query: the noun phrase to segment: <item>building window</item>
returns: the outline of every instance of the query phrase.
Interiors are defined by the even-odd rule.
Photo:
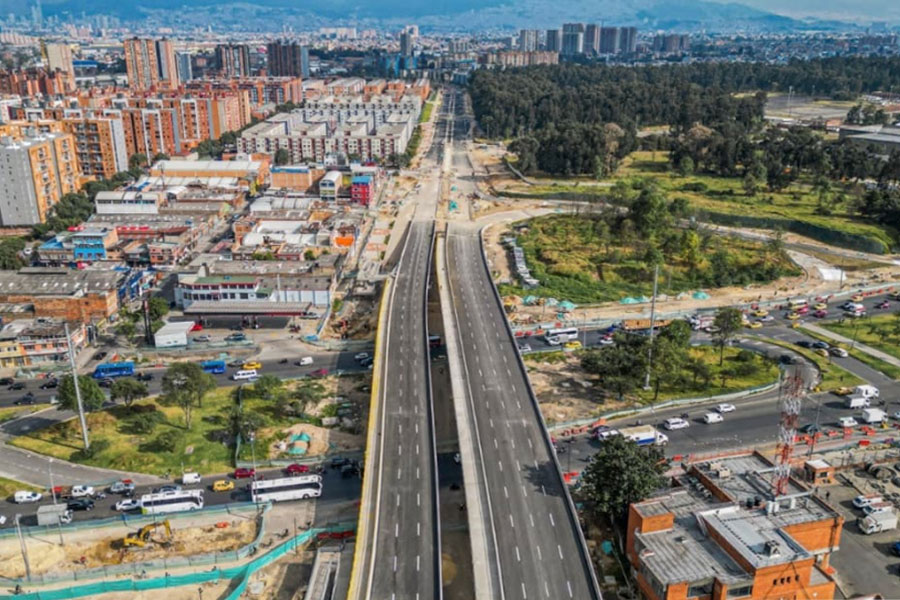
[[[701,582],[696,582],[691,584],[688,589],[687,596],[691,597],[708,596],[712,594],[713,586],[713,581],[711,580]]]
[[[752,585],[744,585],[746,586],[736,587],[728,589],[727,596],[729,598],[739,598],[753,595],[752,594]]]

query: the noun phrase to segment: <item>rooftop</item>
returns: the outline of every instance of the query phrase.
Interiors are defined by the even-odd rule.
[[[154,173],[158,171],[176,175],[179,173],[188,172],[207,171],[211,172],[224,171],[230,172],[233,171],[257,171],[262,167],[262,162],[245,160],[225,161],[210,160],[200,161],[166,160],[161,160],[154,164],[150,170]]]

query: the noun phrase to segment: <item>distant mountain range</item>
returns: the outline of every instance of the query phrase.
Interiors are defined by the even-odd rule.
[[[783,32],[814,29],[821,30],[846,29],[855,27],[844,22],[801,19],[781,15],[742,4],[695,0],[447,0],[303,0],[195,0],[189,3],[184,0],[146,0],[119,2],[108,0],[42,0],[44,16],[56,14],[107,14],[130,20],[178,14],[191,22],[205,15],[211,27],[244,18],[256,25],[270,18],[272,29],[281,29],[282,24],[297,27],[344,23],[357,23],[367,26],[395,26],[406,23],[416,23],[424,28],[442,31],[485,29],[545,28],[559,26],[564,22],[600,22],[617,25],[634,25],[643,29],[691,31],[714,31]],[[26,14],[36,0],[0,0],[0,14],[14,13]],[[747,0],[757,3],[770,0]]]

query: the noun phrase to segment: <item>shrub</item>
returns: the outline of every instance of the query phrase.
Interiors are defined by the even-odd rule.
[[[92,441],[90,447],[87,449],[81,449],[77,451],[72,455],[71,460],[78,462],[90,459],[108,449],[110,445],[109,441],[104,439],[97,439]]]
[[[182,438],[182,434],[175,430],[169,430],[159,434],[156,438],[141,445],[140,450],[147,452],[174,452]]]

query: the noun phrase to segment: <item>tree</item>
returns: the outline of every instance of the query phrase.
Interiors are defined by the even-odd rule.
[[[19,253],[25,248],[26,244],[25,239],[18,237],[4,238],[0,243],[0,269],[5,270],[17,270],[26,264],[21,258]]]
[[[155,321],[162,319],[169,311],[169,304],[163,297],[155,296],[148,299],[148,308],[150,320]]]
[[[157,161],[169,160],[170,156],[162,152],[158,152],[153,156],[152,161],[154,163],[159,162]]]
[[[146,384],[133,378],[121,378],[114,381],[110,389],[111,397],[114,401],[118,400],[122,400],[126,407],[130,408],[134,401],[146,397],[148,393],[148,389]]]
[[[78,383],[84,409],[89,412],[101,409],[106,400],[106,396],[97,383],[92,377],[83,375],[78,375]],[[74,381],[71,375],[66,375],[60,382],[58,390],[59,409],[73,410],[77,410],[77,400]]]
[[[127,339],[129,343],[133,343],[135,337],[137,332],[135,321],[121,317],[116,327],[116,332]]]
[[[686,155],[680,159],[678,163],[677,170],[678,174],[683,177],[693,174],[695,167],[695,165],[693,160],[690,156]]]
[[[261,398],[265,400],[271,400],[283,389],[283,383],[281,379],[273,375],[263,375],[257,379],[253,385],[253,391]]]
[[[626,516],[629,505],[644,499],[657,490],[665,486],[666,481],[663,475],[667,467],[662,450],[657,446],[642,447],[622,436],[610,436],[603,443],[581,476],[579,493],[592,507],[598,513],[617,519],[622,519]]]
[[[274,159],[275,164],[280,166],[289,164],[290,160],[290,154],[286,148],[280,148],[275,152]]]
[[[214,378],[209,374],[204,372],[199,364],[191,362],[179,362],[171,365],[167,370],[162,379],[162,391],[164,395],[173,395],[176,404],[181,404],[177,395],[186,394],[197,407],[202,407],[203,396],[217,387]]]
[[[246,440],[253,436],[259,429],[265,425],[265,420],[260,414],[253,412],[246,412],[238,405],[233,405],[229,418],[229,424],[233,436]]]
[[[141,169],[147,165],[148,161],[147,155],[143,153],[134,153],[129,159],[129,170]]]
[[[651,365],[651,375],[654,390],[653,403],[658,400],[661,384],[674,384],[681,375],[682,366],[686,357],[685,349],[680,347],[674,339],[660,335],[655,338],[653,344],[653,359]]]
[[[586,351],[582,358],[582,366],[586,372],[596,375],[603,381],[604,386],[615,391],[620,399],[637,388],[643,381],[646,372],[647,360],[646,337],[620,333],[615,335],[615,344],[595,350]]]
[[[714,319],[713,326],[716,330],[713,336],[714,344],[720,349],[720,357],[719,366],[723,365],[724,357],[724,349],[743,327],[743,315],[739,309],[728,307],[718,309]]]
[[[758,186],[758,181],[752,174],[748,173],[743,177],[742,184],[745,193],[749,196],[755,196],[757,192]]]

